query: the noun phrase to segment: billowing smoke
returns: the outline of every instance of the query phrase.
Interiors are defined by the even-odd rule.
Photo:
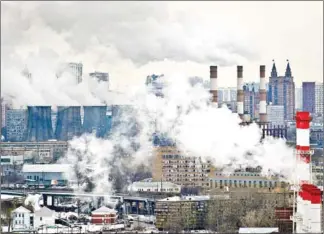
[[[41,195],[39,194],[28,194],[28,195],[24,202],[26,206],[31,205],[33,207],[34,211],[40,210],[40,205]]]
[[[240,119],[236,113],[232,113],[227,107],[213,108],[210,104],[210,94],[202,82],[195,82],[180,75],[174,76],[164,76],[163,98],[155,96],[148,88],[138,88],[131,92],[132,100],[131,106],[118,107],[123,110],[120,115],[114,117],[118,123],[113,124],[112,134],[106,139],[98,139],[91,135],[85,135],[70,142],[71,147],[67,155],[63,160],[75,165],[76,172],[69,175],[70,179],[82,178],[86,189],[92,186],[92,191],[108,193],[113,192],[115,188],[119,186],[119,190],[131,182],[131,174],[137,166],[144,163],[149,167],[152,162],[152,137],[154,133],[165,135],[172,140],[185,155],[196,156],[212,162],[215,167],[231,171],[240,167],[261,167],[263,176],[267,176],[280,174],[284,180],[292,181],[294,172],[294,154],[293,149],[288,147],[283,139],[275,139],[268,137],[261,143],[261,131],[256,123],[246,126],[239,125]]]

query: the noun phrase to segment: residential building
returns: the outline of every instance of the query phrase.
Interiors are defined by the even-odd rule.
[[[27,127],[27,113],[25,109],[12,109],[6,111],[6,139],[7,141],[18,142],[23,141],[25,138]]]
[[[98,209],[91,212],[91,223],[94,224],[102,224],[100,225],[108,224],[112,224],[116,223],[117,217],[117,211],[113,209],[108,208],[108,207],[103,206]]]
[[[64,186],[68,184],[67,178],[66,178],[65,174],[72,170],[72,165],[68,164],[24,164],[22,170],[24,177],[28,182],[28,184],[33,185],[39,185],[41,184],[45,186],[49,186],[53,184],[54,181],[56,185],[57,184],[60,185],[64,185]]]
[[[323,88],[323,83],[315,83],[315,113],[318,114],[323,115],[323,90],[324,86]]]
[[[301,87],[296,87],[295,90],[295,108],[297,112],[297,110],[302,111],[303,109],[303,88]]]
[[[155,213],[156,215],[156,222],[155,226],[160,230],[167,230],[175,227],[179,225],[180,230],[197,229],[204,229],[207,212],[208,202],[211,198],[208,196],[196,196],[192,197],[171,197],[156,201]]]
[[[301,110],[309,112],[313,114],[315,113],[315,82],[304,82],[302,83],[303,97],[303,109]]]
[[[289,62],[288,61],[284,77],[282,76],[278,76],[277,70],[274,62],[273,65],[270,78],[269,79],[269,93],[268,91],[269,98],[268,100],[274,105],[280,105],[284,106],[284,119],[287,120],[292,120],[294,119],[295,111],[295,87],[294,78],[292,74]]]
[[[180,193],[181,191],[181,186],[170,182],[165,182],[161,181],[161,182],[156,181],[156,182],[149,181],[149,182],[144,181],[140,181],[138,182],[134,182],[128,187],[128,191],[130,192],[134,192],[157,193],[169,193],[173,194]]]
[[[191,187],[208,188],[209,184],[208,175],[210,171],[209,164],[202,161],[201,158],[187,155],[187,154],[182,152],[173,146],[156,146],[153,150],[154,158],[153,181],[165,181],[170,182],[186,187]]]
[[[34,214],[34,226],[36,229],[41,226],[44,225],[50,226],[54,226],[55,224],[55,217],[56,219],[55,211],[51,210],[45,206],[40,209],[35,211]]]
[[[22,206],[20,206],[11,212],[12,218],[12,227],[13,231],[17,232],[18,231],[27,231],[33,228],[33,215],[30,210]]]
[[[285,124],[284,117],[284,106],[276,105],[268,105],[267,108],[267,114],[268,122],[272,125],[278,126],[283,126]]]
[[[6,113],[9,108],[10,110],[10,106],[7,103],[3,98],[0,99],[1,101],[1,128],[5,127],[6,125]]]

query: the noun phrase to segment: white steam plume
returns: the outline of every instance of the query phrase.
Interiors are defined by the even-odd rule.
[[[28,194],[28,195],[24,202],[26,206],[27,205],[32,205],[32,206],[34,209],[34,211],[40,210],[40,206],[39,202],[40,204],[41,195],[39,194]]]
[[[244,127],[239,125],[240,120],[237,114],[232,112],[225,107],[215,109],[210,104],[210,94],[201,82],[192,85],[189,79],[177,75],[164,77],[164,98],[157,97],[144,88],[138,88],[129,94],[132,98],[132,108],[126,109],[121,116],[115,118],[121,122],[108,139],[100,140],[88,135],[71,141],[71,148],[65,160],[76,165],[83,176],[89,177],[95,186],[95,191],[108,193],[113,192],[112,181],[108,179],[115,168],[124,168],[120,175],[128,182],[127,172],[140,163],[151,163],[152,138],[153,132],[164,133],[176,143],[178,148],[189,155],[200,157],[204,160],[209,160],[217,167],[233,170],[240,166],[245,167],[253,167],[262,166],[262,175],[281,174],[285,180],[292,181],[294,170],[294,150],[288,147],[283,139],[275,139],[268,137],[260,144],[261,132],[259,128],[255,123]],[[93,171],[88,171],[90,166]],[[77,175],[72,173],[72,177]]]

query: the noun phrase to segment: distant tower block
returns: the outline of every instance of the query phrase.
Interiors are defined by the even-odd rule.
[[[296,140],[297,162],[297,170],[301,172],[296,174],[300,177],[298,179],[301,184],[306,183],[310,183],[311,181],[311,168],[310,163],[311,159],[310,144],[310,123],[312,118],[311,117],[309,112],[297,112],[296,115]]]
[[[262,65],[260,67],[260,86],[259,90],[260,100],[259,111],[259,115],[260,123],[265,123],[267,122],[266,105],[267,96],[266,92],[266,88],[265,71],[265,67],[266,66]]]
[[[243,66],[237,66],[237,112],[239,116],[243,121],[244,118],[244,99],[243,82]]]
[[[27,134],[26,141],[32,142],[39,141],[46,141],[54,138],[51,117],[51,106],[28,106],[28,110],[27,111],[28,115],[27,126]]]
[[[79,106],[72,106],[68,107],[60,106],[58,107],[57,116],[56,129],[55,133],[56,137],[57,140],[66,141],[70,140],[74,137],[80,136],[82,134],[81,115],[81,107]]]
[[[218,105],[218,96],[217,92],[218,88],[217,77],[217,66],[210,66],[210,85],[211,89],[210,91],[212,95],[212,102],[213,104],[217,109]]]

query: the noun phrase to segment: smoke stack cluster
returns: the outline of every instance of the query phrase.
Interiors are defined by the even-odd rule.
[[[244,99],[243,82],[243,66],[237,66],[237,112],[239,116],[243,121],[244,119]]]
[[[51,139],[53,139],[53,133],[51,117],[51,106],[28,106],[28,113],[27,132],[26,141],[30,142],[41,141],[47,141]]]
[[[57,140],[60,140],[65,141],[70,140],[74,137],[76,136],[80,136],[82,134],[81,115],[81,107],[79,106],[71,106],[69,107],[59,106],[58,109],[56,127],[55,135]]]
[[[217,66],[210,66],[210,85],[211,89],[210,91],[212,95],[212,103],[217,109],[218,105],[218,96],[217,92],[218,88],[217,77]]]
[[[266,88],[265,71],[265,65],[261,65],[260,68],[260,84],[259,93],[260,97],[259,110],[259,117],[260,123],[264,123],[267,122],[266,105]]]

